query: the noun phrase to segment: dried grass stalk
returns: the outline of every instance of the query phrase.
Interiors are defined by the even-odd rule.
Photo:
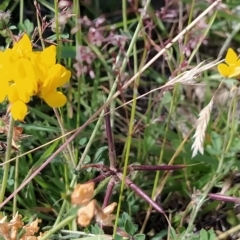
[[[191,148],[193,150],[192,154],[192,158],[196,156],[199,151],[203,156],[204,151],[204,147],[203,147],[205,136],[206,129],[209,122],[212,109],[213,105],[213,98],[215,97],[212,97],[212,98],[208,105],[202,109],[197,120],[196,125],[196,130],[194,135],[193,138],[195,138]]]

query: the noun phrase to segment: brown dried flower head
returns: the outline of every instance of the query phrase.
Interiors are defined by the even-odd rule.
[[[96,203],[95,200],[92,200],[87,206],[83,207],[78,210],[78,215],[77,213],[78,217],[77,222],[80,226],[85,227],[87,227],[90,223],[94,215],[95,211],[95,207]]]
[[[117,205],[117,203],[115,202],[113,202],[102,210],[96,203],[96,222],[104,226],[113,226],[112,222],[115,218],[115,217],[112,213]]]
[[[40,221],[42,220],[37,218],[36,220],[32,222],[28,225],[24,226],[23,228],[25,231],[24,237],[26,237],[22,239],[26,240],[24,239],[27,238],[25,239],[29,239],[27,237],[31,236],[38,232],[39,229],[38,224],[38,223],[42,222]]]
[[[31,223],[25,226],[24,227],[24,223],[21,220],[22,216],[17,213],[15,215],[10,222],[7,222],[7,217],[0,217],[0,237],[1,235],[4,239],[13,240],[17,239],[24,240],[37,240],[41,238],[45,233],[40,233],[39,237],[34,236],[38,231],[39,230],[38,223],[42,221],[39,219],[37,219]],[[19,234],[21,229],[22,229],[25,231],[23,235],[19,239]]]
[[[95,186],[94,182],[90,182],[90,183],[81,184],[77,184],[75,187],[73,192],[71,196],[71,202],[72,204],[83,205],[87,204],[93,198],[94,194],[94,186]]]

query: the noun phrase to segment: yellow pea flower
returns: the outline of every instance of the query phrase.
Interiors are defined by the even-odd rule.
[[[225,77],[229,77],[230,78],[235,77],[239,75],[240,75],[240,60],[235,52],[232,48],[229,48],[227,52],[227,54],[225,58],[225,63],[221,63],[218,65],[218,69],[219,73]]]
[[[43,85],[40,88],[40,97],[50,106],[54,108],[61,107],[65,104],[67,100],[66,96],[62,93],[56,90],[57,88],[62,86],[66,84],[69,80],[71,76],[71,72],[61,65],[59,64],[55,64],[48,70],[47,77],[44,81]]]
[[[38,95],[40,97],[50,106],[55,108],[63,106],[67,101],[66,95],[56,89],[62,86],[68,82],[71,76],[71,72],[61,65],[56,63],[56,46],[52,46],[48,47],[42,51],[36,52],[32,52],[32,45],[30,39],[27,34],[24,34],[22,38],[17,42],[14,45],[12,49],[8,49],[3,52],[0,51],[0,77],[1,75],[0,84],[0,103],[4,101],[6,97],[10,103],[10,112],[15,120],[23,121],[28,111],[26,104],[30,101],[31,97]]]

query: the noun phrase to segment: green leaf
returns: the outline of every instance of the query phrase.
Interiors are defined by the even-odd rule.
[[[154,237],[150,239],[152,240],[162,240],[164,238],[165,240],[166,235],[167,237],[168,231],[166,230],[164,230],[162,231],[154,236]]]
[[[76,54],[76,47],[74,46],[63,46],[61,49],[61,56],[63,59],[66,58],[75,58]]]
[[[203,228],[200,232],[200,240],[208,240],[208,232],[204,229]]]
[[[99,162],[103,152],[107,149],[108,149],[108,146],[102,146],[104,147],[100,147],[95,154],[93,161],[94,163],[98,163]]]
[[[90,228],[90,232],[93,234],[97,234],[95,235],[100,234],[104,234],[103,230],[100,228],[98,224],[94,224],[96,225],[91,225]]]
[[[213,229],[212,228],[207,232],[209,232],[209,236],[210,234],[209,240],[216,240],[217,238],[215,233]]]
[[[59,141],[57,141],[55,142],[49,146],[49,147],[44,153],[35,163],[32,167],[31,169],[36,169],[52,154],[59,143]],[[30,170],[26,177],[25,177],[24,181],[32,174],[32,170]]]
[[[136,232],[138,228],[137,225],[133,224],[133,222],[131,220],[127,219],[124,225],[124,229],[126,232],[132,236],[133,236],[135,232]]]
[[[131,220],[131,218],[125,211],[122,215],[122,221],[125,223],[127,220]]]
[[[0,5],[0,10],[5,11],[7,8],[10,2],[10,0],[7,0],[3,1]]]
[[[222,147],[222,141],[221,137],[218,133],[214,132],[212,132],[211,136],[213,147],[214,147],[216,151],[220,151]]]
[[[123,240],[123,237],[117,234],[117,236],[116,234],[114,240]]]
[[[168,92],[165,92],[161,100],[161,104],[166,104],[171,102],[172,98],[172,97],[171,93],[167,91]]]
[[[19,29],[26,32],[28,35],[31,35],[32,31],[33,33],[34,28],[34,24],[28,19],[27,19],[23,22],[25,23],[19,23],[18,26]]]
[[[170,235],[172,239],[178,239],[175,231],[174,228],[170,227]]]
[[[135,236],[134,234],[134,239],[137,240],[145,240],[146,237],[145,234],[136,234]]]

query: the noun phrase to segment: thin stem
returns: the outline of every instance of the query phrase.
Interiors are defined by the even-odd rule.
[[[16,161],[15,165],[15,169],[14,182],[14,190],[16,190],[18,186],[18,176],[19,164],[19,160],[18,155]],[[13,215],[15,215],[17,211],[17,196],[14,196],[13,201]]]
[[[154,201],[142,190],[135,184],[129,179],[127,178],[125,178],[125,184],[126,184],[136,193],[152,206],[155,210],[163,214],[164,214],[164,212],[162,208]],[[123,181],[123,175],[121,173],[117,173],[117,175],[119,178],[119,179]]]
[[[35,0],[34,3],[36,9],[36,13],[37,23],[39,36],[43,50],[45,48],[45,44],[42,36],[42,28],[39,17],[40,12],[39,10],[39,6],[37,2]]]
[[[58,5],[58,0],[54,0],[54,7],[55,19],[56,29],[56,33],[57,49],[57,62],[60,62],[61,58],[61,43],[60,39],[61,35],[59,33],[59,20]]]
[[[79,20],[81,15],[80,8],[80,1],[78,0],[74,0],[73,3],[73,12],[75,15],[75,26],[76,26],[78,30],[75,35],[76,47],[76,48],[81,45],[82,45],[82,29],[81,24]],[[82,73],[80,77],[77,77],[78,86],[77,97],[77,109],[80,109],[81,104],[82,86],[82,82],[85,82],[85,75],[83,74]],[[76,127],[80,126],[81,115],[81,111],[77,111],[76,123]],[[76,154],[76,159],[78,159],[79,153],[79,151],[77,151]],[[79,64],[82,64],[80,61]],[[81,68],[83,67],[82,65]]]
[[[221,194],[215,194],[211,193],[207,195],[209,196],[208,197],[214,200],[228,202],[233,202],[237,204],[240,204],[240,198],[229,196],[228,196]]]
[[[58,224],[56,225],[48,231],[46,232],[48,233],[44,234],[45,235],[41,237],[41,240],[46,240],[50,238],[55,232],[61,229],[68,224],[77,217],[75,216],[77,215],[72,215],[65,218],[65,219]]]
[[[168,171],[180,169],[186,168],[186,165],[163,165],[159,166],[145,165],[130,165],[128,168],[129,170],[134,171],[157,171],[161,170],[165,171],[164,170]]]
[[[111,172],[108,172],[108,173],[100,175],[97,177],[86,182],[87,183],[92,182],[97,183],[102,181],[111,175]]]
[[[236,119],[236,112],[238,99],[237,98],[237,90],[235,90],[235,94],[232,100],[230,105],[230,109],[232,108],[233,110],[231,116],[232,121],[231,123],[231,127],[229,139],[226,149],[226,152],[228,152],[231,146],[234,136],[234,135],[236,131],[235,127],[236,125],[235,126],[235,121],[232,119]]]
[[[23,19],[24,5],[24,0],[20,0],[20,10],[19,19],[19,23],[22,24],[23,23]]]
[[[4,173],[1,187],[0,196],[0,203],[2,203],[4,198],[5,192],[7,187],[8,175],[9,175],[10,163],[7,161],[9,160],[11,156],[12,144],[13,132],[14,126],[14,122],[15,122],[12,116],[10,116],[10,120],[7,139],[7,147],[6,151],[5,160],[6,163],[3,168],[4,169]]]
[[[126,33],[127,31],[127,0],[122,0],[122,10],[123,24],[123,29]]]
[[[107,188],[106,193],[104,199],[104,201],[102,207],[103,209],[107,206],[109,205],[110,199],[112,195],[113,191],[114,188],[116,183],[115,182],[115,177],[112,177],[109,182]]]
[[[115,168],[116,166],[116,157],[115,146],[113,138],[112,130],[111,126],[109,110],[107,107],[105,110],[105,120],[106,132],[108,144],[109,159],[110,163],[110,168]]]
[[[70,161],[69,160],[69,158],[65,152],[64,150],[63,153],[67,161],[70,162],[71,160],[71,162],[72,166],[70,167],[74,168],[76,167],[75,160],[74,162],[74,157],[69,143],[67,146],[67,149],[70,156]],[[59,114],[57,109],[53,108],[55,114],[57,118],[59,125],[60,126],[62,135],[65,135],[65,131],[62,120]],[[64,143],[65,140],[66,142],[67,137],[65,137],[62,139]]]
[[[126,174],[127,174],[129,157],[132,139],[132,134],[134,130],[134,121],[136,112],[138,89],[139,84],[141,75],[139,74],[135,80],[134,84],[133,95],[133,100],[129,125],[127,141],[125,147],[124,145],[124,149],[126,146],[126,151],[125,155],[123,173],[123,177],[121,185],[121,190],[118,205],[116,216],[116,219],[120,218],[119,217],[121,206],[121,195],[122,197],[125,182]],[[138,66],[137,61],[136,44],[135,44],[133,49],[134,57],[134,72],[136,73],[138,69],[137,68]],[[147,48],[145,48],[143,54],[139,68],[141,72],[142,67],[143,68],[147,54]],[[113,237],[115,237],[117,229],[117,221],[115,221]],[[144,11],[146,11],[150,2],[151,1],[147,1],[145,6]],[[140,28],[142,22],[140,20],[139,22],[139,26]]]
[[[133,92],[133,101],[131,110],[131,114],[128,131],[127,141],[125,147],[126,145],[126,151],[125,155],[123,172],[120,192],[116,217],[117,220],[119,217],[121,206],[121,201],[123,193],[125,183],[127,172],[130,152],[132,140],[132,136],[134,125],[135,116],[136,110],[136,105],[137,101],[136,99],[138,92],[138,88],[140,76],[135,81]],[[137,70],[137,61],[136,46],[135,44],[133,49],[134,55],[134,71],[136,74]],[[116,234],[117,228],[117,221],[115,221],[113,237],[114,239]]]

